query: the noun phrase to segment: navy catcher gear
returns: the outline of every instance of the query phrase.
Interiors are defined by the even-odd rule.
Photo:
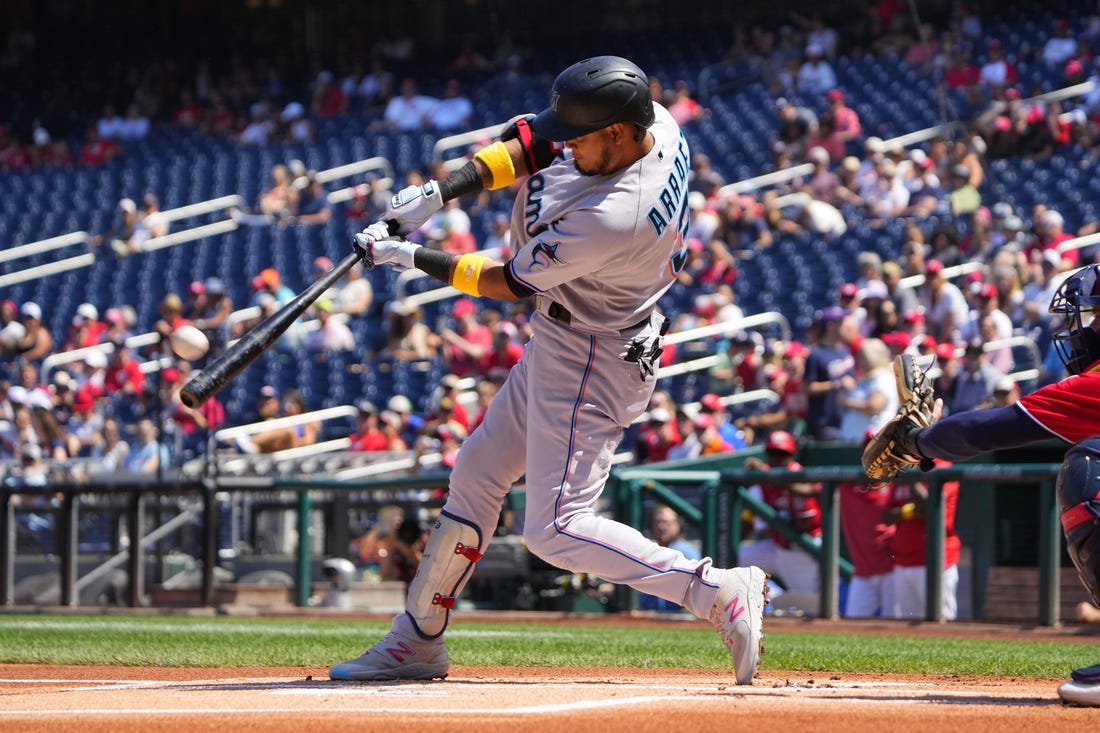
[[[630,122],[647,129],[654,123],[655,115],[647,77],[641,69],[628,60],[615,56],[600,56],[583,60],[569,67],[559,74],[553,85],[550,107],[542,111],[533,121],[532,127],[539,136],[554,141],[564,141],[576,138],[619,122]]]
[[[1080,442],[1068,450],[1057,480],[1057,491],[1063,529],[1067,544],[1067,551],[1078,571],[1079,577],[1090,593],[1094,604],[1100,604],[1100,437],[1093,437]]]
[[[1063,317],[1063,329],[1053,336],[1056,351],[1070,374],[1079,374],[1100,357],[1100,338],[1084,318],[1082,314],[1092,314],[1093,309],[1100,306],[1100,265],[1092,264],[1077,271],[1064,281],[1053,296],[1049,308],[1049,312]]]

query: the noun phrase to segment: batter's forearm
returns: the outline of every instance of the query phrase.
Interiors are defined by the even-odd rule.
[[[1056,437],[1033,419],[1022,409],[1015,405],[996,408],[970,410],[953,414],[920,431],[916,439],[919,450],[926,457],[957,461],[995,450],[1017,447]]]

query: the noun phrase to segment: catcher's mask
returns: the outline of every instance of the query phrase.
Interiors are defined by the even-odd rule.
[[[1057,492],[1062,525],[1067,544],[1067,551],[1078,571],[1079,577],[1090,593],[1093,603],[1100,603],[1100,437],[1091,437],[1073,446],[1067,451],[1057,481]]]
[[[1091,326],[1093,308],[1100,306],[1100,265],[1091,264],[1075,272],[1064,281],[1053,296],[1049,308],[1050,313],[1063,316],[1063,329],[1053,335],[1055,349],[1070,374],[1079,374],[1100,357],[1100,338]]]

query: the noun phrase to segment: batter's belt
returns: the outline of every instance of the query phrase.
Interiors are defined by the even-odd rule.
[[[536,309],[547,317],[564,325],[569,326],[572,322],[572,314],[568,309],[559,303],[543,296],[535,296]],[[647,315],[636,323],[619,330],[619,334],[624,336],[638,330],[649,323],[651,316]]]

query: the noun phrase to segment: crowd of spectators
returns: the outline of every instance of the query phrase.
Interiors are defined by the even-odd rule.
[[[872,45],[964,92],[978,111],[965,135],[935,137],[909,148],[888,144],[866,130],[832,66],[848,41],[817,16],[800,28],[739,35],[730,58],[750,58],[774,98],[773,170],[811,163],[813,170],[761,191],[726,192],[727,172],[701,152],[695,154],[688,200],[692,221],[680,286],[695,293],[692,309],[678,316],[674,331],[739,319],[743,314],[735,294],[743,264],[785,236],[805,234],[836,242],[857,221],[867,227],[906,223],[893,259],[868,250],[859,254],[858,275],[821,306],[807,332],[782,339],[747,330],[706,340],[705,349],[716,356],[696,403],[667,388],[655,394],[644,424],[628,435],[636,462],[687,459],[759,445],[778,429],[798,440],[857,440],[892,416],[897,401],[887,367],[893,355],[906,351],[934,360],[933,375],[948,412],[982,408],[1017,400],[1022,390],[1060,378],[1062,369],[1051,349],[1047,302],[1066,272],[1100,253],[1059,247],[1067,240],[1097,230],[1096,222],[1068,222],[1064,213],[1039,205],[1026,212],[990,197],[985,172],[992,159],[1049,156],[1071,144],[1093,153],[1100,119],[1100,91],[1055,102],[1028,99],[1040,89],[1020,89],[1012,59],[1064,70],[1066,84],[1100,76],[1090,50],[1100,27],[1093,19],[1055,23],[1047,46],[1013,50],[982,33],[980,19],[960,11],[945,28],[906,29],[903,15],[885,16]],[[192,411],[177,396],[194,365],[175,359],[161,342],[131,349],[126,339],[193,323],[209,335],[213,355],[295,294],[269,266],[251,275],[252,300],[234,305],[225,282],[215,274],[163,299],[155,322],[138,323],[132,306],[119,302],[100,312],[92,303],[80,304],[63,336],[43,327],[43,302],[0,302],[0,356],[9,377],[0,386],[0,459],[90,459],[104,470],[154,473],[209,450],[209,432],[227,423],[226,407],[217,398]],[[369,130],[423,130],[441,134],[466,128],[483,89],[464,82],[463,67],[519,74],[520,56],[489,62],[471,51],[460,56],[435,97],[421,92],[421,81],[396,75],[377,59],[367,68],[316,71],[305,88],[294,90],[243,62],[222,76],[203,66],[175,98],[151,106],[141,81],[123,115],[107,106],[88,125],[80,145],[35,126],[28,140],[0,125],[0,171],[19,171],[41,166],[102,165],[148,135],[184,129],[246,145],[313,140],[320,122],[351,113],[363,115]],[[384,406],[359,400],[350,451],[437,453],[449,464],[531,335],[525,302],[500,310],[460,297],[434,322],[427,322],[419,305],[401,300],[375,304],[371,283],[356,266],[275,347],[287,354],[320,358],[337,350],[370,359],[437,362],[446,375],[428,401],[412,394],[387,395]],[[251,209],[230,212],[242,225],[311,226],[337,216],[370,221],[383,211],[390,192],[373,174],[364,179],[347,205],[332,206],[318,177],[293,159],[266,172],[271,181]],[[472,222],[507,196],[506,192],[452,202],[411,237],[452,253],[508,248],[508,217],[496,212],[488,238]],[[155,193],[119,201],[115,227],[99,237],[120,258],[141,254],[142,243],[169,232]],[[250,435],[218,450],[265,453],[312,444],[321,438],[323,425],[309,424]],[[652,78],[651,91],[689,130],[709,114],[685,80]],[[315,410],[306,397],[266,386],[256,396],[256,420],[268,420]],[[1014,336],[1028,337],[1040,349],[1039,377],[1020,381],[1016,353],[1005,341]],[[109,345],[44,372],[41,360],[52,352]],[[371,314],[380,316],[370,343],[359,343],[347,320]],[[667,349],[663,364],[676,362],[688,349]],[[243,306],[256,308],[252,318],[230,319]],[[163,359],[171,365],[146,372],[141,366]],[[317,273],[332,268],[327,258],[317,258]],[[425,173],[408,171],[405,183],[419,181]],[[960,264],[967,273],[948,276]]]

